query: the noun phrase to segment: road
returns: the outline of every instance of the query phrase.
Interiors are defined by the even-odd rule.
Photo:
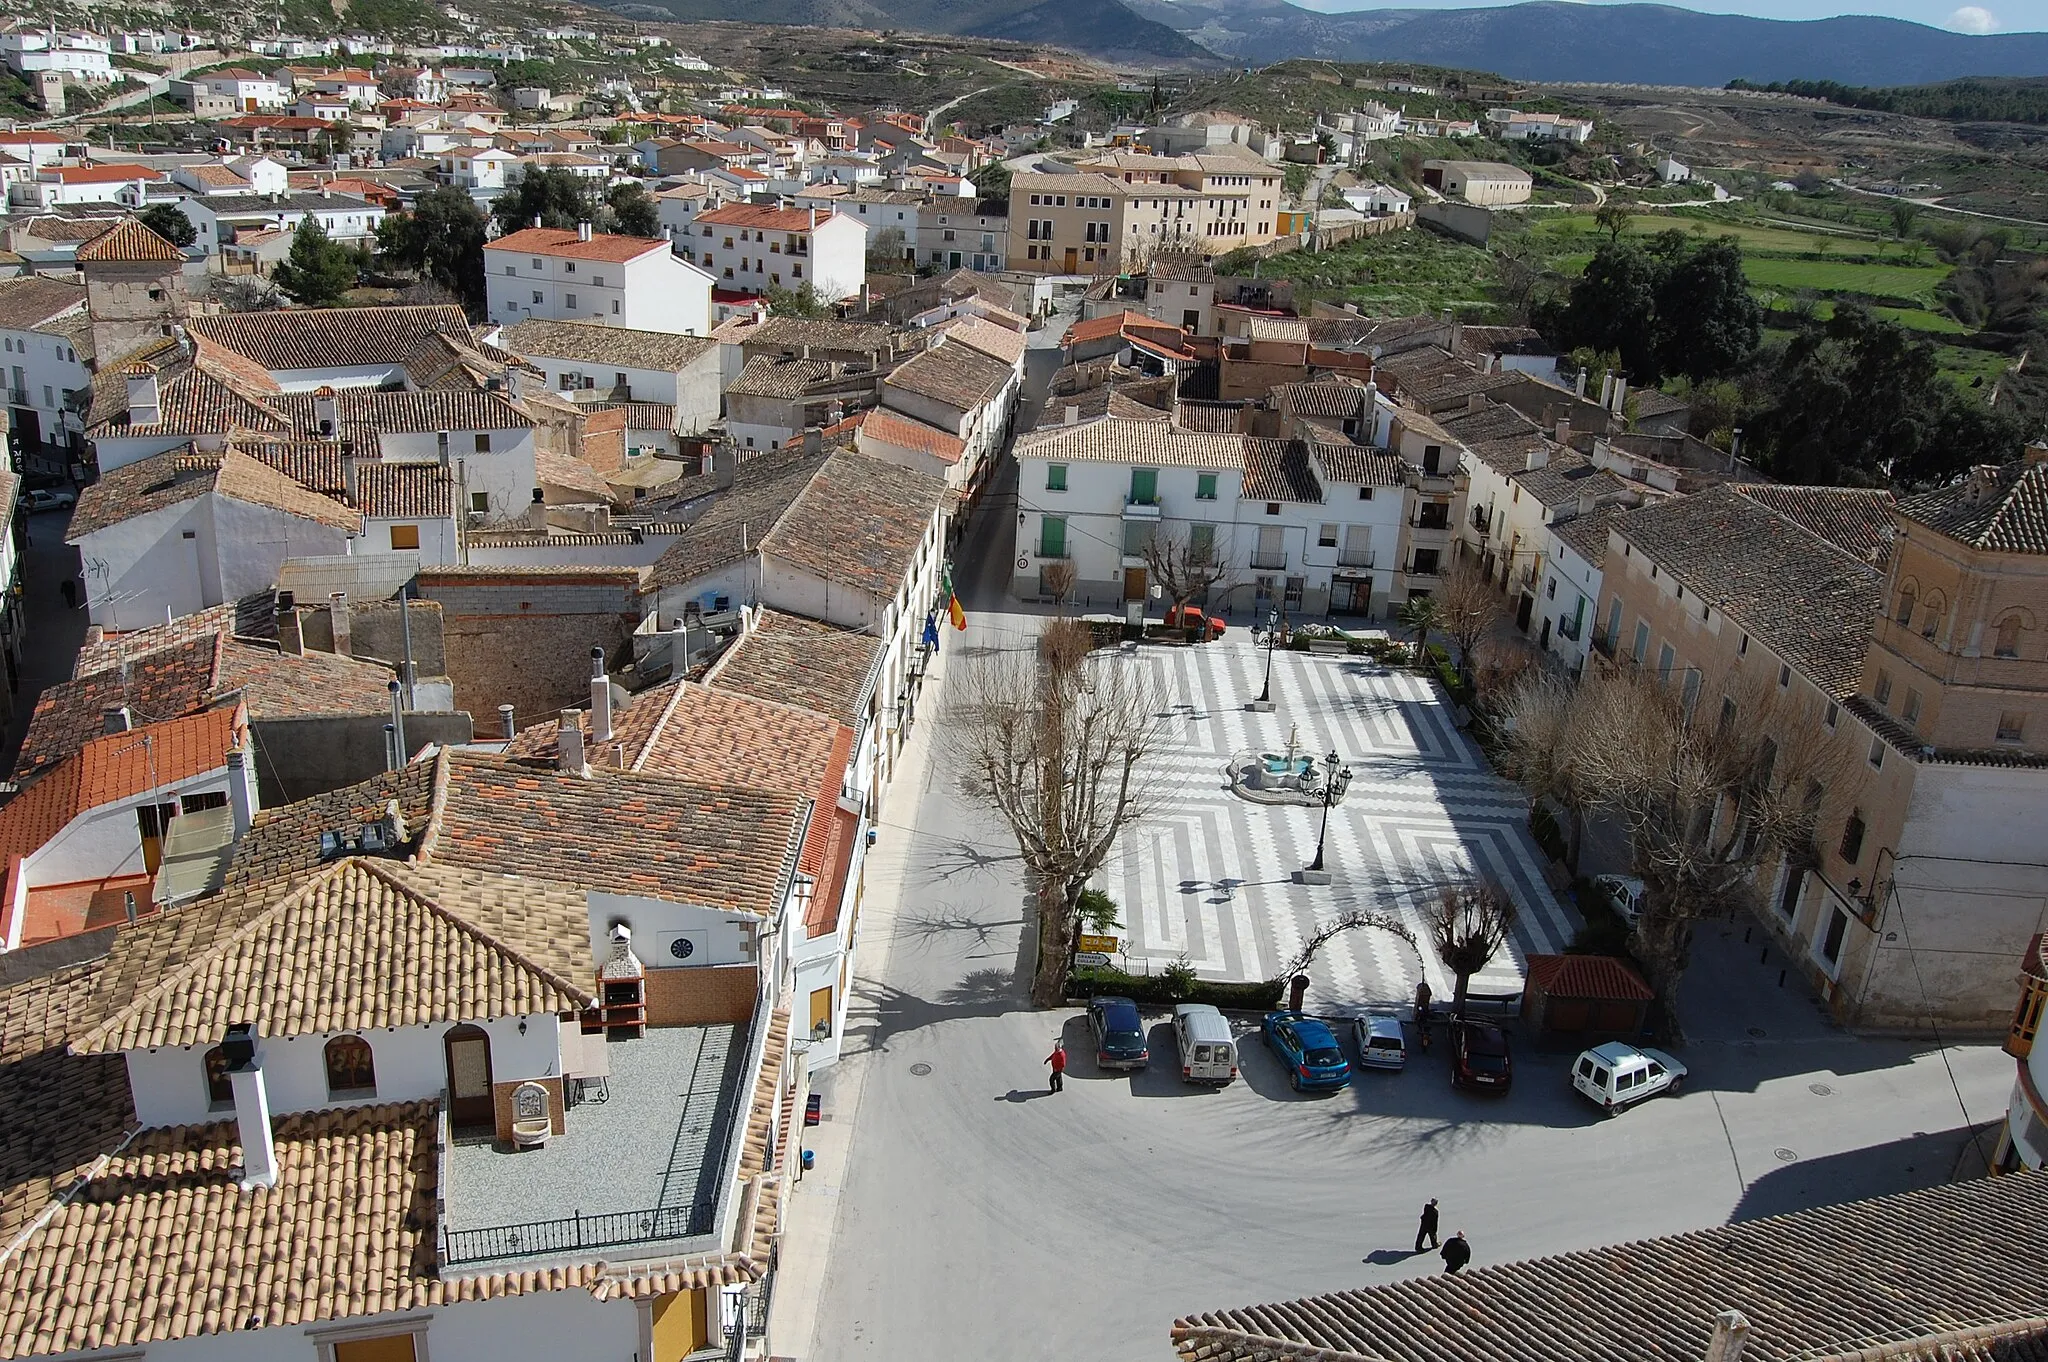
[[[1934,198],[1915,197],[1862,188],[1834,178],[1828,182],[1844,191],[1869,197],[1906,202],[1940,212],[2026,226],[2038,229],[2044,225],[2040,219],[2027,219],[1958,208],[1946,205]]]
[[[924,126],[928,134],[938,125],[937,120],[946,112],[981,94],[998,87],[992,85],[967,92],[932,109],[925,116]]]
[[[818,1278],[815,1337],[774,1343],[805,1362],[1166,1357],[1170,1321],[1193,1311],[1386,1282],[1437,1266],[1407,1253],[1420,1201],[1440,1197],[1447,1230],[1466,1230],[1481,1264],[1679,1231],[1944,1180],[1971,1146],[1970,1126],[2000,1117],[2012,1080],[2011,1061],[1989,1045],[1949,1050],[1845,1036],[1828,1026],[1778,958],[1722,924],[1702,932],[1686,1003],[1692,1076],[1685,1092],[1604,1121],[1566,1086],[1568,1054],[1519,1049],[1516,1091],[1496,1101],[1450,1091],[1441,1051],[1333,1097],[1298,1098],[1255,1040],[1245,1044],[1243,1081],[1218,1093],[1184,1088],[1171,1071],[1171,1040],[1152,1015],[1153,1065],[1138,1076],[1098,1074],[1076,1011],[1035,1012],[1024,999],[1032,945],[1014,844],[950,779],[937,724],[921,726],[880,819],[880,841],[869,862],[860,969],[845,1059],[817,1079],[829,1123],[818,1131],[818,1164],[792,1196],[793,1214],[836,1227]],[[949,636],[941,667],[968,666],[979,652],[1031,646],[1037,617],[974,611],[965,636]],[[1046,1094],[1042,1061],[1057,1035],[1078,1055],[1064,1094]]]

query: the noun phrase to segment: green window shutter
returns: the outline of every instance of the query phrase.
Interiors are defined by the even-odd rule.
[[[1157,499],[1157,470],[1139,468],[1132,471],[1131,480],[1131,501],[1135,504],[1153,504]]]
[[[1040,556],[1052,558],[1065,557],[1066,524],[1064,517],[1043,517],[1041,525]]]
[[[1062,491],[1067,490],[1067,466],[1060,464],[1047,464],[1046,489],[1050,491]]]
[[[1200,473],[1198,477],[1197,498],[1204,500],[1215,500],[1217,495],[1218,475],[1213,473]]]

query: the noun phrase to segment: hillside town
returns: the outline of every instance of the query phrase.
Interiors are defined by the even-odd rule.
[[[1793,461],[1795,425],[1745,436],[1693,359],[1714,335],[1763,332],[1747,291],[1706,322],[1671,311],[1654,345],[1567,343],[1551,321],[1362,307],[1315,273],[1344,250],[1488,241],[1558,192],[1541,158],[1581,154],[1597,123],[1502,84],[1445,113],[1432,77],[1384,78],[1296,121],[1160,106],[1082,129],[1073,100],[996,128],[892,104],[825,107],[622,21],[424,44],[387,38],[13,24],[0,55],[42,114],[0,132],[0,324],[10,462],[0,481],[6,783],[0,799],[0,1359],[480,1360],[1178,1356],[1192,1362],[1521,1362],[1529,1357],[2026,1359],[2048,1341],[2048,1045],[2048,429],[1985,425],[1984,443],[1862,464]],[[560,50],[616,56],[634,74],[570,91],[519,78]],[[1716,248],[1670,232],[1666,297],[1716,293]],[[1693,171],[1647,143],[1619,158],[1650,195]],[[1462,153],[1385,161],[1390,138]]]

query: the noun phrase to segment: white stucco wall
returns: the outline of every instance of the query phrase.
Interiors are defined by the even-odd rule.
[[[259,1039],[258,1052],[272,1113],[438,1098],[448,1085],[443,1037],[454,1023],[352,1031],[370,1044],[374,1058],[376,1093],[344,1103],[328,1097],[324,1050],[329,1034]],[[144,1126],[196,1124],[221,1119],[221,1110],[209,1106],[203,1057],[210,1044],[129,1051],[125,1057],[138,1120]],[[490,1036],[493,1082],[498,1083],[560,1074],[560,1025],[552,1013],[476,1021]]]
[[[81,814],[25,859],[28,882],[39,889],[120,875],[139,875],[145,872],[137,807],[143,805],[176,802],[179,798],[209,791],[228,792],[228,774],[225,766]],[[140,905],[147,908],[149,894],[139,892]],[[139,745],[145,735],[137,731],[135,738]]]
[[[744,913],[647,897],[594,892],[587,895],[592,948],[597,960],[609,956],[609,932],[614,922],[623,922],[631,929],[634,952],[649,969],[758,963],[755,957],[757,931],[764,937],[768,933]],[[672,938],[684,937],[690,946],[687,955],[676,955],[670,948]]]
[[[1597,625],[1595,610],[1600,597],[1602,573],[1551,531],[1548,537],[1548,546],[1538,598],[1539,617],[1548,617],[1551,626],[1543,648],[1575,672],[1583,668],[1591,646],[1591,636]],[[1567,638],[1560,630],[1559,620],[1578,620],[1578,638]],[[1543,636],[1540,623],[1532,622],[1531,631],[1541,640]]]

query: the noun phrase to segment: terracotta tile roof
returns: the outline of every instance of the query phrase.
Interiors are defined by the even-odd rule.
[[[966,443],[957,436],[885,408],[877,408],[865,413],[859,441],[871,439],[879,443],[912,450],[947,463],[957,463],[964,453]]]
[[[368,461],[360,463],[357,470],[358,493],[357,508],[364,516],[383,518],[447,519],[455,513],[455,487],[451,471],[436,463],[411,463]]]
[[[830,583],[847,586],[884,600],[894,598],[908,575],[934,515],[946,497],[946,485],[940,477],[841,449],[829,453],[784,515],[761,539],[761,552],[804,569]]]
[[[1890,489],[1790,486],[1775,484],[1737,484],[1737,492],[1798,523],[1853,556],[1880,568],[1886,562],[1895,533],[1894,511],[1898,503]]]
[[[1742,1357],[1759,1362],[1868,1355],[1866,1350],[1925,1343],[1933,1330],[2022,1325],[2038,1331],[2048,1291],[2048,1259],[2037,1251],[2041,1224],[2048,1213],[2048,1175],[2022,1172],[1562,1255],[1429,1276],[1290,1302],[1205,1313],[1175,1322],[1170,1337],[1184,1362],[1453,1362],[1510,1362],[1584,1356],[1697,1362],[1705,1356],[1718,1311],[1738,1308],[1752,1324]],[[1908,1356],[1944,1356],[1940,1348],[1912,1349]]]
[[[1626,485],[1610,471],[1594,467],[1588,459],[1570,450],[1552,446],[1548,462],[1541,467],[1512,474],[1511,479],[1548,507],[1575,506],[1584,496],[1591,495],[1597,500],[1614,499],[1627,491]]]
[[[278,471],[309,490],[339,497],[345,489],[339,445],[335,440],[277,440],[243,437],[234,440],[232,447]]]
[[[19,229],[33,239],[50,242],[67,241],[87,242],[132,219],[125,217],[75,217],[52,215],[29,217]]]
[[[1243,404],[1233,403],[1181,400],[1174,404],[1173,419],[1176,426],[1189,431],[1222,434],[1234,434],[1241,432],[1243,419]]]
[[[1013,367],[1021,362],[1027,349],[1027,338],[1019,332],[977,316],[965,315],[937,325],[935,330],[948,336],[952,342],[964,344],[985,355]]]
[[[212,492],[354,534],[361,533],[361,516],[331,498],[307,489],[264,462],[230,448],[216,455],[176,449],[110,471],[81,492],[66,539],[75,545],[86,536]]]
[[[243,312],[191,318],[187,329],[272,371],[389,364],[417,349],[430,336],[446,334],[472,346],[475,342],[461,306],[443,305],[306,309]]]
[[[804,346],[826,350],[887,352],[892,348],[894,332],[887,326],[842,321],[826,318],[772,317],[747,331],[740,338],[746,345],[777,349],[800,354]]]
[[[666,403],[632,401],[628,402],[609,402],[589,404],[588,411],[601,412],[618,410],[626,412],[628,430],[646,430],[676,433],[676,407]]]
[[[611,488],[604,478],[582,460],[548,450],[536,452],[535,478],[544,489],[553,488],[572,495],[579,495],[608,504],[611,498]]]
[[[1568,955],[1530,955],[1527,961],[1528,986],[1542,988],[1550,997],[1593,998],[1605,1000],[1650,1001],[1655,993],[1627,962],[1615,956]]]
[[[74,166],[45,167],[38,172],[38,177],[50,179],[62,184],[104,184],[128,181],[157,182],[164,178],[160,172],[142,165],[117,163]]]
[[[521,321],[503,330],[498,343],[514,354],[607,363],[629,368],[682,370],[719,344],[711,338],[651,332],[581,322],[538,320]]]
[[[0,281],[0,328],[19,330],[34,329],[82,306],[87,292],[82,286],[39,275],[28,276]]]
[[[508,876],[478,877],[463,890],[471,904],[496,902],[495,926],[519,921],[523,943],[501,941],[438,901],[444,877],[388,862],[350,857],[307,877],[224,893],[118,933],[101,976],[108,1013],[98,1025],[72,1038],[73,1054],[95,1054],[158,1046],[213,1044],[225,1017],[253,1021],[265,1039],[580,1010],[592,1000],[588,985],[572,981],[588,976],[587,912],[580,893],[546,890]],[[520,946],[549,939],[550,930],[575,949],[550,946],[548,963],[537,960]]]
[[[749,555],[757,549],[762,535],[781,519],[823,463],[825,456],[796,449],[771,452],[738,464],[730,488],[716,497],[702,515],[686,528],[653,566],[649,576],[649,587],[681,585]]]
[[[967,345],[946,344],[925,351],[898,365],[884,381],[884,386],[936,400],[962,411],[971,411],[993,400],[1016,376],[1012,367]]]
[[[1390,451],[1359,445],[1316,442],[1310,448],[1325,477],[1334,482],[1374,487],[1397,487],[1404,483],[1408,465],[1400,457]]]
[[[0,1244],[11,1244],[48,1203],[135,1126],[125,1065],[119,1056],[76,1058],[65,1052],[70,1035],[98,1020],[94,984],[103,962],[95,961],[37,977],[0,992],[0,1101],[10,1118],[0,1125]],[[24,1259],[15,1255],[0,1278],[0,1322],[13,1320],[23,1282]],[[11,1357],[25,1351],[0,1332],[0,1351]]]
[[[1821,537],[1725,485],[1630,512],[1614,523],[1625,539],[1705,601],[1721,609],[1836,699],[1855,693],[1872,625],[1884,603],[1880,574]]]
[[[654,239],[595,233],[586,241],[573,229],[527,228],[486,243],[486,250],[565,258],[624,263],[656,251],[668,252],[671,247],[666,239]]]
[[[764,608],[755,627],[728,649],[705,679],[711,686],[820,712],[857,731],[866,721],[870,697],[884,647],[883,640],[870,635]]]
[[[183,262],[185,256],[182,250],[135,218],[128,218],[96,236],[78,249],[74,258],[83,263]]]
[[[1590,513],[1552,524],[1552,532],[1590,565],[1596,569],[1604,566],[1611,527],[1626,512],[1624,507],[1610,503],[1596,506]]]
[[[726,392],[730,395],[758,396],[779,399],[790,399],[802,396],[810,386],[833,377],[833,366],[826,362],[780,356],[757,355],[747,360],[739,374],[727,385]]]
[[[695,784],[663,776],[593,767],[586,777],[470,752],[451,752],[442,792],[420,856],[428,864],[513,873],[627,894],[684,895],[691,901],[762,917],[773,916],[786,869],[793,869],[810,797]]]
[[[814,215],[811,210],[744,203],[728,203],[697,215],[694,222],[716,226],[789,233],[807,233],[817,224],[829,219],[830,213]]]
[[[1502,404],[1488,402],[1478,410],[1462,409],[1435,413],[1435,420],[1455,438],[1469,447],[1476,442],[1526,435],[1539,430],[1537,424],[1513,408]]]
[[[1017,457],[1058,461],[1095,461],[1222,470],[1246,466],[1246,437],[1234,434],[1214,434],[1185,430],[1158,421],[1106,416],[1095,421],[1036,430],[1017,439]]]
[[[1244,500],[1306,504],[1321,504],[1323,493],[1305,442],[1246,436],[1244,440],[1245,452],[1243,494]]]
[[[1272,391],[1282,411],[1306,417],[1357,418],[1364,416],[1366,390],[1363,383],[1338,379],[1279,384]]]
[[[383,772],[356,784],[256,813],[250,829],[235,848],[223,881],[228,890],[317,870],[323,865],[319,845],[322,832],[358,829],[383,817],[391,801],[395,799],[408,834],[402,846],[408,854],[415,849],[431,816],[438,764],[430,761],[414,761],[397,772]]]
[[[359,428],[372,435],[386,431],[421,433],[447,430],[456,432],[529,428],[535,422],[502,392],[469,389],[406,392],[353,389],[337,393],[338,413],[345,428]],[[297,419],[300,428],[310,433],[315,429],[310,397],[295,395],[272,405]]]
[[[1270,341],[1306,344],[1309,340],[1309,331],[1305,321],[1297,317],[1271,317],[1255,315],[1248,320],[1248,338],[1253,341]]]
[[[2028,460],[1997,468],[1986,466],[1972,469],[1962,480],[1941,488],[1911,496],[1899,502],[1899,514],[1973,547],[1996,552],[2036,554],[2048,553],[2048,463],[2030,456]]]
[[[1117,337],[1123,333],[1127,324],[1148,324],[1153,320],[1143,313],[1127,310],[1123,312],[1072,323],[1061,342],[1066,346],[1085,344]]]

